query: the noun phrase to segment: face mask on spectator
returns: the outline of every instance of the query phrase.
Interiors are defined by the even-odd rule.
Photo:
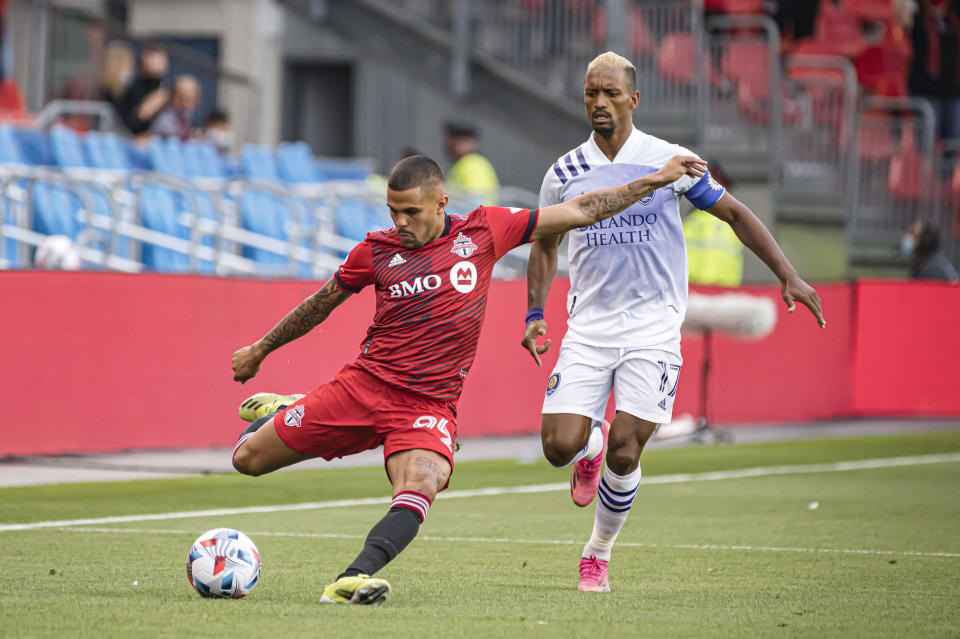
[[[908,258],[913,255],[915,243],[914,237],[909,233],[907,233],[902,236],[900,244],[900,249],[901,255]]]

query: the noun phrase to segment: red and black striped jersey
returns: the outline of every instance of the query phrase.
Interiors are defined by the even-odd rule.
[[[483,319],[492,270],[497,259],[512,249],[529,241],[538,220],[538,210],[480,206],[466,216],[446,215],[444,230],[439,238],[419,248],[404,249],[394,229],[369,233],[364,241],[354,248],[334,276],[336,284],[345,291],[355,293],[372,283],[376,290],[376,311],[357,362],[365,369],[391,385],[437,399],[456,401],[474,359]]]

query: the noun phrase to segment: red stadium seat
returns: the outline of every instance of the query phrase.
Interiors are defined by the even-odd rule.
[[[655,39],[648,26],[640,7],[632,7],[631,12],[631,25],[627,35],[630,40],[631,51],[635,54],[653,53],[656,48]],[[601,47],[606,41],[606,14],[604,6],[599,6],[594,10],[593,21],[593,35],[595,46]]]
[[[859,153],[862,160],[869,161],[880,161],[890,158],[895,152],[895,142],[892,132],[893,118],[885,113],[867,111],[861,116],[861,128]]]
[[[932,164],[928,156],[922,154],[914,148],[908,148],[895,155],[891,160],[888,178],[888,189],[894,197],[900,200],[913,202],[934,200],[937,192]]]
[[[832,2],[822,2],[818,14],[815,36],[801,41],[793,52],[794,54],[817,55],[837,55],[847,57],[855,57],[867,47],[859,19],[856,14],[846,11],[842,8],[834,6]]]
[[[900,46],[893,44],[885,44],[870,47],[862,52],[855,60],[855,64],[860,84],[870,93],[881,96],[907,96],[907,72],[909,59]]]
[[[765,13],[764,6],[764,0],[706,0],[704,6],[706,11],[711,12],[744,15],[761,14]]]
[[[841,4],[842,9],[857,16],[857,18],[864,20],[881,20],[896,19],[896,13],[893,0],[843,0]],[[821,11],[824,4],[830,4],[825,2],[821,4]]]
[[[696,79],[696,70],[695,49],[692,37],[689,33],[681,32],[674,32],[666,35],[661,42],[657,58],[657,68],[661,74],[667,78],[686,85],[692,85]],[[710,63],[704,61],[705,65]]]

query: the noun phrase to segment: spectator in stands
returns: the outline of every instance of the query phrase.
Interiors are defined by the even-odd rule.
[[[689,270],[688,275],[690,284],[698,284],[734,287],[741,284],[743,275],[743,246],[730,225],[704,210],[695,209],[682,220],[683,231],[686,244]],[[727,189],[732,188],[732,181],[722,170],[717,160],[710,160],[711,174],[714,180]]]
[[[166,52],[161,49],[148,47],[140,54],[140,67],[136,76],[127,88],[122,101],[122,118],[133,135],[140,135],[147,132],[156,117],[169,101],[169,92],[163,85],[168,73],[169,62]]]
[[[121,42],[111,42],[106,46],[99,84],[97,91],[97,99],[110,104],[114,109],[119,117],[123,118],[123,101],[126,90],[133,77],[134,71],[134,58],[131,49],[125,44]]]
[[[770,4],[776,7],[774,14],[781,33],[786,40],[791,41],[800,40],[814,35],[817,16],[819,10],[820,0],[778,0]]]
[[[948,6],[948,0],[921,0],[913,26],[913,57],[909,74],[909,91],[911,95],[924,98],[930,101],[936,116],[936,131],[939,138],[960,138],[960,16],[956,7]]]
[[[215,108],[208,113],[204,121],[203,134],[203,138],[214,146],[220,154],[225,155],[229,154],[232,148],[234,140],[234,136],[229,121],[228,113],[224,109]]]
[[[949,260],[940,251],[940,233],[936,227],[923,221],[915,221],[908,232],[904,236],[902,244],[902,252],[910,258],[910,276],[915,279],[944,280],[954,283],[958,281],[958,275],[956,270]]]
[[[474,204],[496,205],[498,200],[500,185],[495,171],[491,163],[478,152],[477,132],[471,127],[454,123],[447,123],[445,128],[446,134],[446,151],[453,163],[447,174],[446,183],[450,194],[465,196]]]
[[[188,74],[181,74],[175,78],[172,94],[168,105],[159,113],[151,124],[150,131],[154,134],[166,137],[176,137],[183,141],[189,139],[195,135],[193,124],[196,111],[200,101],[200,84],[196,77]]]

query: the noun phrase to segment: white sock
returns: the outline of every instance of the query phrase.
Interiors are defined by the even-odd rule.
[[[583,459],[592,460],[603,452],[603,435],[601,426],[603,422],[593,421],[590,434],[586,446],[576,454],[572,460],[566,465],[571,465]]]
[[[590,539],[584,547],[582,556],[586,558],[593,554],[600,560],[609,561],[613,544],[628,515],[641,478],[641,470],[639,466],[627,476],[618,476],[605,466],[598,493],[595,521]]]

